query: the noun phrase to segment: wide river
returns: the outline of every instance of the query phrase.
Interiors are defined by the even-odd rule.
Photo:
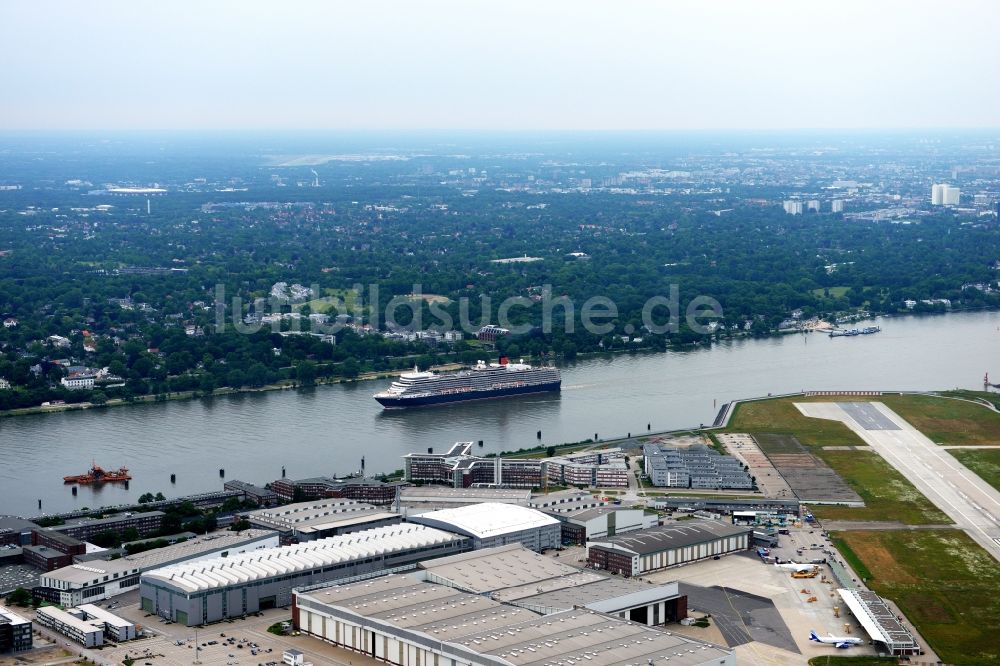
[[[1000,379],[996,352],[1000,343],[1000,311],[939,316],[881,319],[882,333],[834,340],[820,333],[728,342],[708,348],[674,353],[620,355],[578,361],[563,367],[563,394],[531,396],[409,411],[385,411],[371,398],[388,380],[358,382],[299,391],[281,391],[107,409],[25,416],[0,420],[0,514],[39,515],[38,500],[46,513],[133,501],[148,490],[170,497],[222,488],[219,470],[225,468],[225,478],[265,483],[279,478],[284,465],[290,478],[358,472],[363,455],[369,474],[402,468],[401,455],[433,448],[439,452],[459,440],[485,440],[481,453],[537,446],[536,432],[541,430],[544,444],[645,432],[648,424],[654,431],[711,423],[722,403],[733,399],[809,389],[981,389],[984,372],[992,369]],[[81,487],[76,498],[61,477],[85,472],[93,461],[107,468],[126,465],[134,476],[130,486]]]

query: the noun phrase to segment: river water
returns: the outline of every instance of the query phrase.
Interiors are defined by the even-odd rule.
[[[290,478],[345,474],[359,470],[363,455],[369,474],[402,468],[401,455],[412,451],[441,450],[458,440],[485,440],[480,453],[536,446],[538,429],[545,444],[628,434],[694,426],[711,423],[722,403],[733,399],[809,389],[981,389],[984,372],[993,370],[999,379],[1000,311],[935,316],[881,319],[882,333],[845,339],[812,334],[726,342],[709,348],[679,352],[619,355],[583,360],[564,366],[562,395],[542,395],[407,411],[384,411],[372,398],[389,380],[365,381],[297,391],[281,391],[105,409],[26,416],[0,420],[0,514],[39,515],[38,499],[46,513],[134,501],[144,492],[162,492],[168,497],[223,488],[219,468],[225,468],[226,479],[240,479],[262,484],[279,478],[284,465]],[[76,498],[61,477],[85,472],[93,460],[108,469],[128,465],[134,478],[129,487],[80,488]]]

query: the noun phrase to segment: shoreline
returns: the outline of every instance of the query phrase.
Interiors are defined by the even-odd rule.
[[[0,411],[0,420],[15,417],[127,406],[153,404],[164,402],[219,397],[238,394],[267,392],[397,377],[410,369],[402,369],[362,373],[354,378],[335,377],[317,378],[313,385],[305,386],[292,379],[259,387],[223,388],[214,389],[210,394],[195,390],[163,394],[139,396],[131,400],[119,399],[109,399],[107,403],[100,405],[89,402],[71,403],[44,406],[40,405]],[[748,339],[761,339],[815,333],[828,334],[830,329],[820,328],[778,329],[764,335],[754,335],[747,331],[712,339],[706,343],[700,341],[661,349],[647,348],[626,348],[595,351],[578,352],[574,359],[585,359],[628,354],[655,354],[700,349],[708,349],[725,342]],[[905,313],[879,314],[866,319],[934,316],[993,310],[990,308],[956,310],[951,312]],[[429,368],[434,371],[449,371],[469,367],[461,363],[445,363]]]

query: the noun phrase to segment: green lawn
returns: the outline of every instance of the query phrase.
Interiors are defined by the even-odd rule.
[[[811,506],[813,513],[821,520],[899,521],[910,525],[933,524],[950,525],[953,521],[935,507],[932,503],[877,453],[864,451],[819,451],[818,455],[847,482],[862,497],[866,505],[863,509],[838,506]]]
[[[824,451],[825,446],[855,446],[866,448],[865,443],[842,422],[806,417],[794,406],[794,402],[839,400],[832,397],[803,398],[797,397],[752,402],[739,404],[730,422],[729,431],[761,435],[761,444],[768,452],[791,453],[797,450],[789,436],[793,435],[808,451],[821,459],[844,479],[866,502],[867,507],[813,506],[813,513],[822,520],[900,521],[906,524],[950,524],[950,520],[938,510],[908,481],[878,455],[865,451]]]
[[[849,287],[843,286],[828,287],[829,295],[832,298],[840,298],[844,297],[849,289]],[[825,297],[824,288],[818,288],[811,291],[817,296],[822,297]]]
[[[982,450],[962,449],[951,449],[947,451],[987,483],[1000,490],[1000,449],[986,449]]]
[[[853,556],[845,555],[845,559],[858,558],[875,577],[869,581],[870,588],[895,602],[944,662],[958,666],[1000,663],[1000,643],[996,637],[996,628],[1000,626],[1000,606],[995,599],[1000,588],[1000,564],[962,532],[957,530],[844,531],[833,536],[847,544]]]
[[[829,656],[820,656],[811,658],[808,662],[808,666],[896,666],[900,663],[898,659],[889,657],[855,656]]]
[[[878,399],[892,409],[928,437],[937,443],[959,445],[1000,444],[1000,415],[983,406],[961,400],[915,395],[883,396]]]

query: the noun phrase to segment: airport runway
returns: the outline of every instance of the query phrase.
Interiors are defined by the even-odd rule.
[[[809,417],[841,421],[849,427],[915,486],[924,495],[1000,562],[1000,493],[885,405],[878,402],[851,402],[847,403],[795,403],[800,412]]]

